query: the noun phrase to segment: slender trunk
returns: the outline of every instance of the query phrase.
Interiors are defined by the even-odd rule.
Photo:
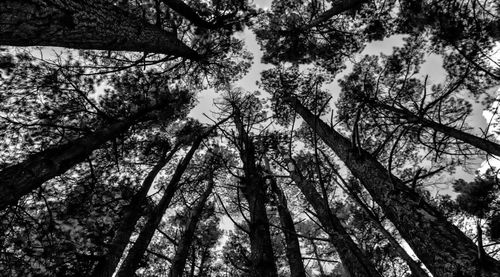
[[[174,258],[173,258],[170,270],[169,277],[180,277],[183,275],[184,269],[191,245],[195,235],[196,228],[200,218],[207,199],[210,195],[214,186],[213,176],[211,176],[209,180],[208,185],[206,189],[199,200],[195,208],[191,212],[190,217],[186,225],[186,228],[178,245]]]
[[[285,237],[286,247],[286,254],[290,269],[290,277],[306,277],[306,274],[302,259],[299,240],[296,231],[292,215],[288,208],[286,196],[278,185],[272,174],[267,158],[265,159],[266,169],[270,175],[271,173],[270,180],[271,188],[276,197],[279,216],[282,229]]]
[[[0,4],[0,45],[21,46],[54,46],[81,49],[90,49],[120,51],[133,51],[164,54],[177,56],[195,60],[199,60],[200,56],[181,41],[174,35],[154,25],[148,23],[143,19],[102,0],[2,0]]]
[[[448,222],[443,215],[412,190],[406,187],[402,181],[388,171],[372,156],[367,152],[361,149],[353,151],[350,141],[337,132],[313,114],[294,97],[288,97],[285,101],[293,108],[336,154],[345,164],[356,178],[360,180],[373,198],[383,210],[385,214],[395,225],[403,237],[434,276],[452,277],[458,274],[465,276],[475,276],[473,262],[477,256],[477,249],[472,240],[466,236],[455,226]],[[490,257],[487,257],[488,265],[483,272],[483,276],[500,276],[500,263]]]
[[[149,217],[145,225],[127,255],[116,276],[119,277],[134,276],[135,272],[138,268],[141,260],[156,230],[160,223],[162,218],[178,188],[178,184],[182,176],[195,152],[201,143],[201,139],[194,142],[190,150],[178,165],[169,183],[166,188],[163,196],[156,208]]]
[[[190,277],[194,277],[195,276],[196,260],[196,253],[194,247],[192,248],[191,257],[191,262]]]
[[[314,240],[311,239],[310,242],[313,248],[313,253],[315,257],[318,264],[319,269],[320,273],[320,276],[326,276],[325,272],[321,263],[321,259],[318,252],[317,247],[314,241]]]
[[[399,255],[406,262],[409,267],[413,277],[427,277],[429,276],[420,265],[420,264],[415,261],[392,235],[389,231],[387,231],[378,218],[373,212],[367,205],[366,203],[362,201],[358,195],[351,189],[348,186],[344,185],[346,188],[349,195],[362,209],[368,216],[368,217],[379,231],[380,231],[389,242]]]
[[[178,188],[178,184],[182,176],[194,154],[205,137],[209,135],[219,125],[226,121],[228,117],[210,128],[195,139],[191,148],[180,163],[178,165],[169,183],[166,188],[163,196],[156,208],[149,217],[148,220],[128,253],[119,270],[116,276],[119,277],[123,277],[134,276],[135,272],[138,268],[141,260],[156,230],[159,225],[164,214],[169,206],[170,202]]]
[[[62,174],[87,158],[92,152],[100,147],[108,141],[115,138],[126,131],[133,125],[142,120],[147,120],[147,115],[149,111],[153,111],[159,109],[165,109],[168,104],[172,105],[174,103],[162,103],[147,110],[139,111],[136,115],[109,125],[99,129],[93,133],[59,146],[55,146],[30,156],[24,162],[9,166],[0,171],[0,211],[14,204],[23,196],[38,188],[45,182],[57,176]],[[177,110],[172,108],[172,114]]]
[[[248,203],[250,215],[249,230],[251,249],[251,271],[250,273],[252,277],[278,277],[277,270],[275,263],[271,238],[265,204],[266,194],[266,189],[265,180],[262,175],[262,172],[257,169],[255,155],[255,150],[253,142],[246,132],[241,118],[241,114],[235,106],[234,120],[238,133],[238,139],[241,144],[240,152],[240,156],[243,163],[243,170],[245,175],[242,181],[243,186],[242,191]]]
[[[153,183],[156,177],[161,170],[170,160],[179,148],[179,145],[175,145],[168,155],[165,150],[158,162],[148,174],[144,180],[140,189],[132,198],[129,204],[123,208],[123,215],[121,219],[120,224],[110,244],[107,254],[97,265],[93,271],[92,276],[99,277],[111,277],[115,271],[118,264],[128,243],[138,221],[144,211],[144,206],[147,199],[147,194]]]
[[[369,101],[368,103],[373,106],[378,107],[397,114],[409,122],[419,124],[425,127],[429,127],[446,135],[452,137],[456,139],[464,142],[484,151],[489,154],[500,156],[500,145],[496,143],[490,141],[462,131],[454,128],[425,118],[420,116],[416,115],[410,111],[401,109],[388,105],[374,101]]]
[[[199,268],[198,277],[204,277],[205,275],[204,269],[205,265],[205,263],[209,254],[209,249],[205,249],[202,253],[202,258],[201,256]]]
[[[328,234],[330,242],[337,252],[344,266],[349,273],[351,277],[366,277],[381,276],[377,271],[374,266],[364,255],[355,243],[342,225],[340,221],[333,213],[319,193],[314,187],[314,185],[308,182],[301,174],[294,165],[294,170],[290,169],[292,179],[299,188],[307,200],[311,205],[315,211],[320,222]]]

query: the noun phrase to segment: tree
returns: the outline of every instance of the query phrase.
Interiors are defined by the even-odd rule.
[[[63,173],[78,163],[83,161],[97,148],[101,146],[106,142],[118,136],[126,131],[133,125],[141,121],[153,119],[155,110],[165,111],[170,116],[175,115],[176,109],[181,108],[187,103],[189,103],[189,95],[183,91],[177,94],[166,94],[159,104],[141,109],[129,117],[102,127],[98,129],[93,133],[59,146],[55,146],[30,156],[24,161],[18,164],[7,166],[0,172],[0,176],[4,180],[0,188],[0,198],[2,202],[0,209],[3,209],[10,205],[14,204],[23,196],[40,186],[46,181],[54,177]]]
[[[223,123],[225,120],[199,134],[194,140],[190,149],[178,165],[171,179],[166,188],[162,198],[153,212],[149,217],[145,225],[141,231],[138,237],[129,251],[123,263],[118,271],[117,276],[128,276],[133,275],[139,266],[139,263],[147,248],[156,230],[160,223],[163,216],[169,205],[171,200],[179,187],[179,182],[191,159],[202,142],[218,125]]]
[[[237,134],[235,141],[243,166],[244,175],[241,180],[242,186],[241,190],[248,203],[250,218],[248,223],[251,249],[250,262],[251,260],[250,276],[277,276],[277,273],[271,241],[271,236],[269,230],[269,222],[267,217],[265,203],[266,187],[267,187],[262,168],[257,164],[254,141],[247,130],[251,130],[253,124],[259,120],[263,115],[258,111],[259,103],[258,99],[251,95],[246,95],[240,96],[233,92],[229,92],[227,103],[229,110],[232,115],[234,123],[236,127]]]
[[[195,60],[201,60],[200,55],[177,38],[175,34],[165,31],[159,26],[148,23],[145,19],[136,16],[131,13],[103,0],[75,1],[68,0],[62,1],[43,0],[23,1],[3,1],[0,5],[1,28],[0,41],[1,45],[26,46],[40,45],[45,46],[57,46],[81,49],[92,49],[122,51],[133,51],[158,53],[182,57]]]
[[[404,185],[402,181],[390,173],[368,153],[361,149],[353,151],[350,141],[335,131],[321,120],[316,117],[295,98],[290,96],[286,99],[290,106],[294,108],[325,142],[339,157],[368,190],[377,203],[381,206],[388,218],[393,222],[417,255],[433,274],[440,274],[444,276],[451,274],[465,274],[472,275],[473,266],[471,264],[475,256],[475,244],[457,228],[451,224],[433,207],[428,204],[419,196]],[[495,276],[499,265],[497,261],[487,256],[489,268],[484,271],[485,276]],[[459,259],[457,255],[469,257],[466,261]],[[432,252],[437,259],[431,259],[427,254]],[[444,249],[443,241],[449,241]],[[360,150],[361,156],[355,152]],[[444,226],[439,229],[435,226]],[[433,240],[436,243],[428,243]]]

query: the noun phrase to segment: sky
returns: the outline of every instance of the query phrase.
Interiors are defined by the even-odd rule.
[[[258,90],[265,97],[269,95],[258,88],[256,83],[260,78],[260,72],[271,67],[271,65],[261,63],[262,52],[256,40],[255,35],[250,29],[246,28],[243,32],[236,33],[235,36],[245,41],[246,47],[254,56],[253,63],[248,73],[240,80],[236,82],[235,86],[251,92]],[[472,181],[475,176],[475,171],[486,168],[488,163],[483,159],[477,159],[472,161],[466,169],[458,167],[453,175],[445,175],[436,181],[442,185],[437,186],[432,189],[435,193],[451,193],[450,184],[455,179],[461,178],[467,181]],[[216,109],[213,104],[214,100],[220,99],[220,95],[210,89],[200,93],[198,98],[199,102],[190,113],[189,116],[193,117],[204,123],[210,124],[213,123],[205,114],[211,117]],[[442,58],[436,54],[431,54],[425,57],[426,61],[422,66],[420,71],[422,76],[429,75],[428,85],[439,84],[445,80],[446,73],[442,65]],[[361,54],[357,56],[356,60],[365,55],[377,55],[381,53],[388,55],[392,53],[394,47],[398,47],[403,46],[403,35],[395,35],[380,41],[372,42],[367,45]],[[481,130],[486,130],[491,115],[485,110],[486,108],[478,101],[470,101],[473,106],[473,113],[468,119],[467,123],[475,128],[472,132],[478,135],[482,135]],[[335,80],[326,87],[332,97],[331,106],[335,110],[335,103],[338,98],[340,91],[338,80],[343,78],[344,76],[352,71],[352,64],[348,62],[345,70],[336,76]],[[255,0],[254,2],[258,8],[268,8],[271,2],[270,0]],[[500,167],[500,160],[492,157],[489,162]],[[496,93],[498,88],[494,88],[488,92],[492,95]]]

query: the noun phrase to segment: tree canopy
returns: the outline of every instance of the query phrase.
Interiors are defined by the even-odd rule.
[[[6,0],[0,2],[0,208],[1,225],[0,276],[161,276],[178,277],[233,276],[264,277],[348,276],[355,277],[390,276],[500,277],[500,192],[497,162],[500,156],[498,101],[500,82],[500,5],[497,1],[459,0],[270,0],[265,3],[242,0]],[[238,87],[238,82],[256,68],[256,90]],[[376,45],[393,46],[392,51],[365,54]],[[209,107],[210,113],[193,116],[193,107]],[[213,103],[200,102],[210,91],[218,94]],[[429,68],[429,62],[440,63],[439,68]],[[252,59],[261,50],[261,62]],[[248,46],[257,41],[260,49]]]

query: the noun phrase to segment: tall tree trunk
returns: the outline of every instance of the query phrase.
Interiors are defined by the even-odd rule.
[[[118,228],[110,244],[107,255],[96,265],[91,276],[102,277],[111,277],[116,269],[119,262],[134,230],[137,223],[144,211],[144,205],[146,204],[147,194],[151,187],[156,177],[161,170],[170,160],[180,147],[177,143],[167,156],[167,149],[164,150],[161,157],[157,163],[148,174],[144,180],[140,189],[132,198],[129,204],[123,208],[122,217]]]
[[[148,219],[148,220],[128,253],[119,270],[116,276],[119,277],[123,277],[134,276],[135,272],[138,268],[141,260],[155,232],[161,221],[161,220],[178,188],[178,184],[182,176],[194,154],[205,137],[209,135],[218,126],[227,120],[229,118],[226,118],[210,128],[195,139],[191,148],[180,163],[178,165],[169,183],[166,188],[163,196],[159,203]]]
[[[269,222],[267,217],[265,200],[266,198],[266,187],[265,180],[262,175],[262,171],[257,169],[255,155],[255,150],[253,142],[246,131],[242,119],[241,113],[237,107],[234,107],[234,120],[238,134],[238,140],[240,144],[240,156],[243,163],[244,178],[242,178],[242,182],[243,186],[242,191],[248,203],[250,216],[249,228],[249,232],[251,248],[251,268],[250,273],[252,277],[278,277],[277,270],[275,263],[269,226]]]
[[[174,103],[162,103],[147,110],[142,110],[130,117],[101,128],[91,134],[59,146],[55,146],[30,156],[24,162],[9,166],[0,171],[0,210],[14,204],[23,196],[38,188],[45,182],[57,176],[62,174],[87,158],[92,152],[100,147],[108,141],[115,138],[126,131],[133,125],[141,121],[148,120],[147,113],[160,109],[167,109],[170,105],[174,106]],[[178,109],[171,108],[171,115]]]
[[[458,274],[462,276],[475,276],[473,262],[477,256],[477,249],[472,240],[466,236],[455,226],[448,222],[444,216],[414,191],[406,187],[402,181],[392,174],[372,156],[367,152],[361,149],[352,149],[351,142],[333,129],[312,113],[294,97],[286,97],[286,101],[292,107],[338,156],[350,170],[354,176],[360,180],[373,198],[383,210],[385,214],[395,225],[403,237],[434,276],[452,277]],[[488,264],[481,276],[500,276],[500,263],[490,257],[486,257]]]
[[[208,185],[206,189],[198,201],[197,205],[191,212],[190,217],[186,225],[186,228],[178,245],[174,258],[173,258],[169,274],[169,277],[180,277],[183,275],[184,269],[191,245],[195,234],[196,228],[202,213],[204,207],[206,202],[212,191],[214,184],[213,176],[210,176],[208,181]],[[192,251],[195,251],[194,247]],[[208,173],[210,175],[213,173]]]
[[[368,216],[368,217],[379,231],[381,232],[398,254],[406,262],[409,267],[413,277],[427,277],[429,276],[420,265],[420,264],[416,262],[392,235],[382,224],[378,217],[375,214],[353,189],[346,182],[338,172],[335,173],[341,181],[347,193],[358,205]],[[336,170],[334,165],[330,163],[331,169]]]
[[[171,33],[165,31],[157,26],[148,23],[143,19],[102,0],[2,0],[0,4],[0,45],[21,46],[55,46],[80,49],[89,49],[123,51],[133,51],[166,54],[195,60],[199,60],[200,56]]]
[[[363,277],[381,276],[377,271],[372,263],[364,255],[346,231],[339,219],[335,216],[326,202],[320,194],[315,188],[313,184],[307,181],[298,170],[297,166],[293,166],[290,170],[291,177],[313,208],[322,226],[328,234],[330,242],[338,253],[343,265],[350,274],[351,277]]]
[[[500,156],[500,145],[496,143],[490,141],[462,131],[446,125],[427,119],[422,116],[415,115],[415,114],[408,110],[401,109],[382,103],[375,101],[371,100],[367,102],[370,106],[381,108],[394,113],[400,116],[408,121],[408,122],[418,124],[424,127],[429,127],[446,135],[452,137],[456,139],[464,142],[484,151],[489,154]]]
[[[292,215],[288,208],[286,196],[278,185],[272,174],[267,157],[265,160],[266,169],[270,176],[269,176],[271,187],[277,201],[278,212],[282,229],[285,237],[286,247],[286,254],[290,269],[290,277],[306,277],[306,272],[304,266],[300,249],[300,243],[296,231]]]

